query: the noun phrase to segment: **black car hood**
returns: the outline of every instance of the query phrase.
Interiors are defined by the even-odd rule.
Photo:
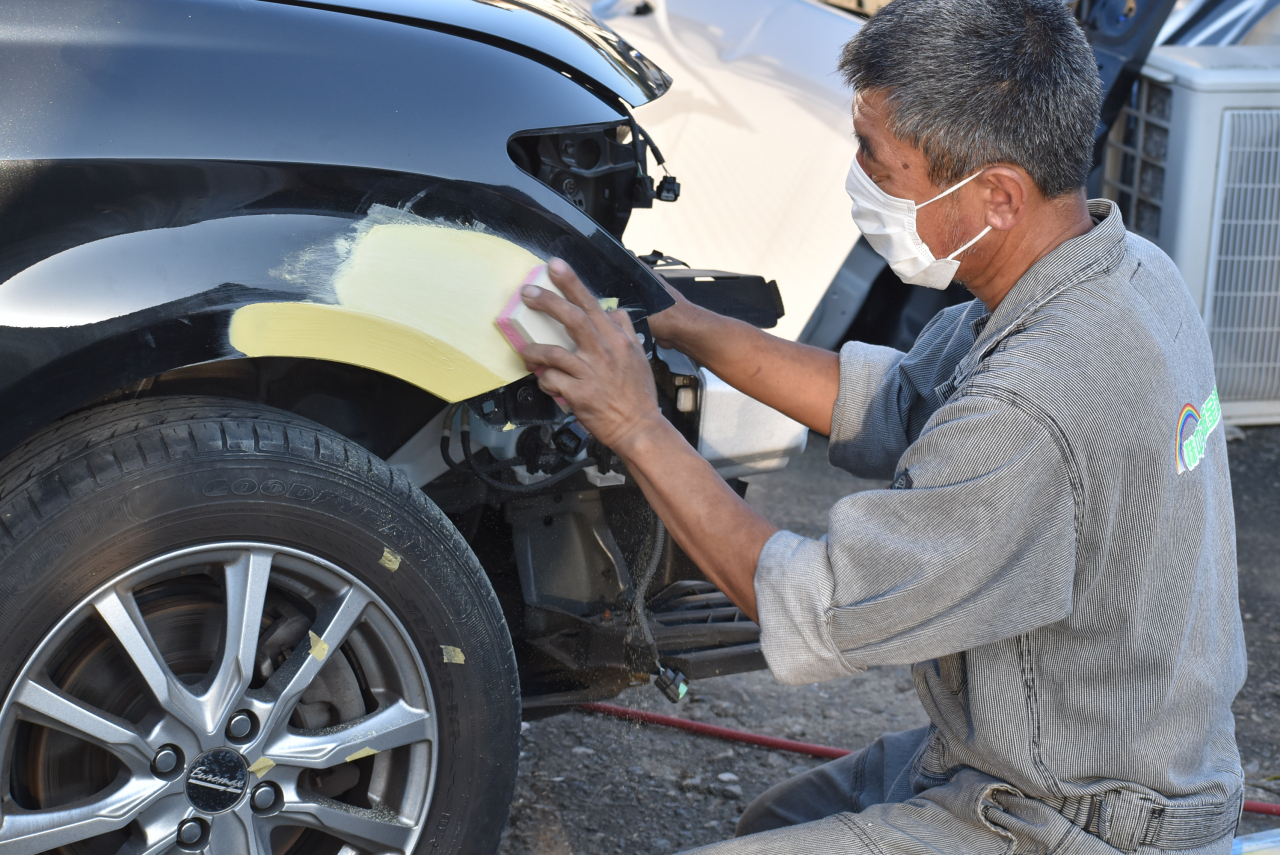
[[[593,89],[603,88],[636,107],[666,93],[672,78],[597,19],[566,0],[316,0],[266,0],[284,4],[311,7],[424,25],[467,35],[566,67]]]

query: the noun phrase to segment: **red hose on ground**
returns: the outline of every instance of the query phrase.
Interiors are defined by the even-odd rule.
[[[622,719],[666,726],[716,738],[823,758],[834,759],[851,754],[848,750],[756,734],[661,714],[627,708],[606,703],[583,703],[578,708],[584,711]],[[1246,812],[1280,816],[1280,805],[1246,800],[1243,807]]]
[[[847,750],[755,734],[670,716],[627,708],[605,703],[586,703],[578,706],[582,710],[623,719],[666,726],[727,740],[830,759],[842,757],[852,753]]]

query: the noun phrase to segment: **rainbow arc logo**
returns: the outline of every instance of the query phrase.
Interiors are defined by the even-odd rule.
[[[1216,386],[1210,396],[1199,410],[1189,403],[1184,405],[1178,418],[1175,453],[1178,474],[1193,470],[1203,458],[1210,433],[1218,426],[1221,420],[1221,410]]]

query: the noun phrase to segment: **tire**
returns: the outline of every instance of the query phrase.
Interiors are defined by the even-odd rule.
[[[507,816],[517,770],[520,717],[518,681],[511,640],[494,591],[470,548],[438,508],[381,459],[313,422],[254,403],[205,398],[156,398],[103,406],[52,425],[0,463],[0,721],[0,851],[93,854],[158,848],[223,854],[336,853],[344,841],[366,852],[494,853]],[[158,669],[147,649],[164,658]],[[89,811],[72,804],[89,797]]]

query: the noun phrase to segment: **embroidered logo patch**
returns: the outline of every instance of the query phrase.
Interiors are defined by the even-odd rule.
[[[1221,418],[1221,410],[1216,386],[1210,396],[1198,411],[1192,404],[1184,404],[1178,419],[1175,454],[1178,474],[1192,470],[1198,465],[1204,455],[1210,433],[1219,425]]]

